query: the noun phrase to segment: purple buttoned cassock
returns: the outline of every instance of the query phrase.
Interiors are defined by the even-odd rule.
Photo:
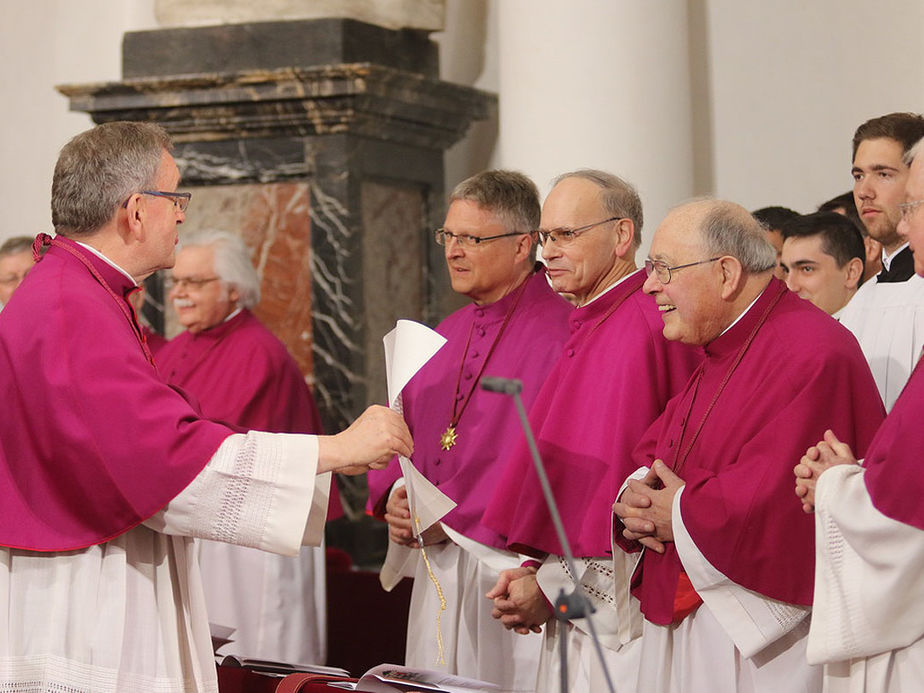
[[[686,482],[679,507],[686,530],[709,563],[736,584],[770,598],[790,604],[811,605],[814,579],[814,518],[804,513],[793,493],[793,468],[808,448],[818,442],[829,427],[861,456],[866,450],[885,413],[868,365],[854,336],[836,321],[774,278],[754,304],[731,328],[705,346],[706,358],[682,393],[670,401],[663,415],[650,427],[633,454],[636,466],[662,459]],[[683,565],[673,542],[661,554],[646,550],[632,588],[648,621],[666,626],[690,613],[674,599],[684,591]],[[617,533],[616,540],[630,552],[640,547]]]
[[[196,477],[233,429],[203,419],[192,403],[180,392],[165,384],[148,358],[127,296],[137,288],[133,281],[100,258],[66,238],[59,237],[26,278],[0,316],[0,387],[6,406],[0,426],[0,545],[39,551],[73,550],[102,543],[131,529],[164,507]]]
[[[700,349],[663,339],[663,322],[654,300],[640,291],[646,275],[640,270],[570,316],[571,336],[532,407],[529,417],[572,550],[576,556],[597,557],[611,553],[612,506],[623,480],[636,469],[630,456],[640,437],[663,410],[670,398],[682,389],[703,356]],[[540,558],[542,554],[563,555],[525,439],[517,445],[484,517],[484,523],[504,536],[510,549]]]
[[[403,390],[404,415],[416,445],[411,461],[437,487],[459,505],[442,519],[450,528],[478,542],[498,548],[505,548],[504,538],[481,524],[482,514],[502,471],[501,464],[523,435],[514,404],[509,397],[481,390],[476,381],[480,375],[521,379],[524,405],[529,408],[568,337],[567,317],[573,308],[550,288],[544,270],[539,270],[525,281],[524,292],[487,364],[484,360],[519,292],[517,288],[495,303],[481,306],[472,304],[452,313],[436,329],[448,342],[414,377]],[[381,518],[392,485],[401,475],[396,458],[386,470],[369,472],[370,509]],[[473,387],[472,396],[456,427],[458,441],[448,452],[440,448],[440,439],[450,422],[454,396],[460,405]],[[462,370],[458,394],[454,394],[461,364]]]

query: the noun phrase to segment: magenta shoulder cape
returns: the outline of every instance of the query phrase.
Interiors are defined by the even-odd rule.
[[[686,482],[680,506],[684,523],[697,547],[715,568],[739,585],[776,600],[805,606],[812,603],[814,568],[814,518],[804,513],[795,497],[792,470],[807,448],[818,442],[828,427],[862,455],[885,414],[873,378],[856,340],[848,330],[774,279],[748,312],[734,326],[706,347],[706,359],[683,392],[671,401],[662,417],[654,423],[634,453],[636,465],[650,465],[657,457],[676,469],[678,457],[688,446],[698,428],[700,432],[677,472]],[[663,625],[672,622],[673,602],[682,566],[673,543],[662,554],[646,551],[633,588],[647,620]],[[705,413],[744,343],[764,314],[766,318],[702,426]],[[629,551],[638,547],[619,538]]]
[[[60,237],[27,277],[0,316],[0,391],[7,405],[0,421],[0,545],[40,551],[72,550],[107,541],[155,514],[190,483],[232,430],[201,418],[184,396],[163,382],[145,355],[130,309],[127,316],[120,305],[135,284],[97,256]],[[98,277],[62,246],[70,246],[97,270]]]
[[[510,449],[523,436],[513,401],[508,397],[477,388],[477,375],[484,364],[483,375],[523,380],[522,396],[526,407],[530,406],[567,338],[567,317],[573,308],[549,287],[544,271],[539,270],[522,286],[524,293],[489,361],[485,364],[484,360],[517,294],[515,290],[496,303],[484,306],[468,305],[448,317],[436,328],[448,341],[406,386],[403,397],[405,418],[413,436],[415,448],[412,460],[422,473],[459,505],[442,520],[451,528],[476,541],[499,548],[506,546],[503,539],[481,524],[482,514],[502,471],[502,465]],[[395,459],[387,469],[369,474],[370,508],[381,515],[388,490],[401,472]],[[462,398],[474,387],[471,398],[457,426],[458,443],[448,451],[440,449],[440,437],[450,422],[452,404],[461,366],[461,377],[458,397]]]
[[[280,340],[248,310],[244,309],[230,320],[198,334],[183,332],[155,352],[155,360],[161,374],[169,384],[179,387],[194,397],[203,416],[243,429],[283,433],[323,434],[321,419],[314,399],[296,363]],[[343,516],[339,493],[333,492],[330,497],[328,520]]]
[[[634,471],[630,454],[641,436],[664,409],[669,399],[683,388],[702,357],[702,350],[663,339],[663,323],[654,300],[641,292],[645,272],[638,271],[588,305],[574,310],[570,317],[571,336],[531,408],[529,417],[573,553],[578,556],[603,556],[611,553],[611,506],[624,479]],[[484,516],[484,523],[504,537],[510,550],[537,556],[543,553],[562,554],[526,442],[521,439],[513,453]]]
[[[864,480],[875,507],[884,514],[896,520],[924,530],[924,460],[924,424],[921,419],[924,408],[924,367],[919,362],[895,404],[870,445],[864,461]]]
[[[197,334],[183,332],[157,351],[155,359],[159,370],[168,383],[181,387],[197,397],[203,416],[247,429],[283,433],[321,433],[321,423],[317,408],[302,374],[282,343],[246,308],[228,321]]]

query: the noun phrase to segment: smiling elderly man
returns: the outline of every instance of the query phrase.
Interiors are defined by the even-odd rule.
[[[740,206],[720,201],[696,201],[673,210],[654,234],[644,287],[661,309],[665,338],[704,346],[707,358],[680,395],[674,398],[635,449],[635,461],[642,466],[614,508],[625,527],[621,545],[631,552],[646,546],[633,590],[645,617],[638,690],[653,693],[672,691],[810,691],[820,687],[821,670],[805,663],[806,618],[812,601],[813,525],[791,500],[792,462],[829,427],[864,451],[883,416],[875,385],[858,346],[845,329],[771,277],[776,258],[757,221]],[[810,349],[793,334],[812,335]]]
[[[240,237],[224,231],[210,230],[184,235],[168,281],[172,286],[169,296],[181,324],[188,329],[157,351],[156,362],[166,381],[196,396],[203,416],[246,429],[279,433],[322,433],[318,411],[302,373],[284,346],[251,312],[260,299],[260,283],[247,249]],[[237,628],[233,642],[222,648],[222,653],[287,662],[322,663],[326,660],[325,617],[325,564],[323,547],[304,547],[295,558],[217,542],[200,543],[200,560],[209,615],[212,622]]]

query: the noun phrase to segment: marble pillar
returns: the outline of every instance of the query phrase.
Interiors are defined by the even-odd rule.
[[[123,80],[119,82],[60,86],[74,110],[89,112],[96,123],[118,120],[154,121],[164,126],[173,138],[184,189],[193,193],[185,228],[223,228],[243,234],[262,277],[263,298],[256,312],[291,350],[313,386],[327,430],[340,430],[370,403],[386,401],[381,336],[401,317],[433,323],[453,305],[441,255],[428,233],[441,224],[445,208],[442,151],[462,137],[473,120],[489,117],[497,105],[493,95],[438,80],[437,50],[424,30],[393,30],[348,19],[261,22],[127,33],[123,43]]]
[[[552,177],[577,168],[599,168],[616,174],[635,184],[644,203],[646,221],[640,258],[648,251],[651,235],[670,207],[702,191],[694,178],[697,136],[703,133],[691,113],[698,70],[702,69],[701,47],[691,44],[689,8],[699,3],[577,0],[565,3],[554,0],[505,0],[496,3],[499,89],[503,99],[495,164],[526,171],[546,193]]]

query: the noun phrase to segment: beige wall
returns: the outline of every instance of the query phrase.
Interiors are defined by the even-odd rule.
[[[127,30],[154,27],[153,0],[0,0],[3,19],[0,23],[0,90],[3,106],[0,116],[0,204],[0,239],[18,235],[31,235],[50,230],[49,202],[52,173],[58,150],[69,138],[92,124],[88,116],[68,112],[67,100],[53,89],[60,83],[117,80],[120,74],[121,35]]]
[[[804,211],[849,187],[849,140],[857,123],[890,110],[924,110],[924,3],[914,0],[869,3],[862,0],[780,0],[773,4],[744,0],[446,0],[446,31],[439,34],[444,79],[501,92],[500,121],[476,126],[467,139],[446,154],[447,185],[489,165],[518,168],[535,177],[544,193],[551,175],[574,166],[600,166],[622,174],[639,184],[647,210],[647,238],[668,206],[687,195],[711,193],[754,207],[780,203]],[[67,113],[67,101],[53,90],[53,84],[113,80],[119,76],[121,34],[125,31],[156,27],[152,0],[0,0],[0,87],[5,108],[0,113],[0,204],[3,210],[0,238],[48,229],[51,173],[58,149],[71,136],[90,125],[88,116]],[[677,45],[685,34],[689,46]]]

